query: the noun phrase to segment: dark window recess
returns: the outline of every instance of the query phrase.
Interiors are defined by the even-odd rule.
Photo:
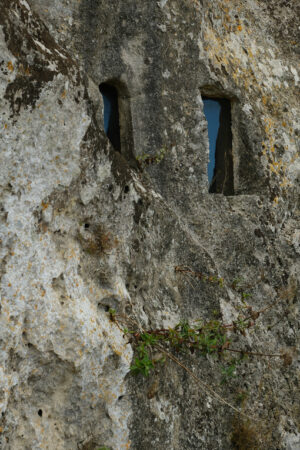
[[[229,100],[225,99],[203,97],[204,107],[204,111],[208,124],[209,150],[209,161],[208,168],[209,190],[210,193],[222,193],[225,195],[233,195],[234,191],[233,174],[232,138],[231,125],[231,105]]]
[[[120,152],[121,150],[120,126],[119,115],[119,104],[118,93],[117,89],[113,86],[106,83],[102,83],[99,87],[101,93],[103,97],[104,107],[104,126],[105,132],[108,138],[115,149]]]

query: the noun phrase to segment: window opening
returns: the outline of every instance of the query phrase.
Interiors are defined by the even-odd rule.
[[[216,145],[219,128],[220,122],[220,116],[221,106],[217,100],[209,99],[203,99],[204,105],[204,113],[207,121],[208,127],[209,149],[208,177],[209,182],[210,186],[214,176],[215,164],[215,159]]]
[[[119,113],[119,102],[118,93],[117,89],[113,86],[106,83],[102,83],[99,87],[101,93],[103,98],[104,106],[104,129],[107,136],[113,146],[116,150],[120,152],[121,150],[120,126]]]
[[[204,108],[204,112],[208,125],[209,149],[208,177],[209,183],[209,193],[222,193],[226,195],[231,195],[234,193],[233,176],[232,140],[231,123],[231,106],[230,101],[226,99],[203,97]]]

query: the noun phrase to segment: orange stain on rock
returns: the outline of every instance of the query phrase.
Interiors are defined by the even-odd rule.
[[[49,203],[44,202],[43,201],[41,205],[43,210],[45,210],[49,207]]]

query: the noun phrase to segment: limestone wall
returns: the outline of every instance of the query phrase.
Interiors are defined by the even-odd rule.
[[[205,449],[257,448],[296,450],[300,447],[299,372],[299,132],[299,8],[296,1],[220,0],[167,0],[140,2],[129,0],[2,0],[0,15],[1,264],[0,347],[0,448],[5,450],[54,449]],[[219,358],[177,355],[186,366],[240,413],[203,391],[184,369],[169,360],[146,378],[130,375],[134,347],[122,331],[133,321],[142,329],[168,328],[183,319],[217,319],[230,324],[247,305],[264,313],[244,335],[231,335],[236,347],[259,353],[287,354],[289,359],[250,357],[239,366],[235,376],[222,385]],[[207,193],[208,135],[201,94],[223,97],[231,100],[233,144],[234,196]],[[103,130],[103,104],[98,84],[109,81],[118,86],[123,111],[122,128],[130,134],[121,154],[112,148]],[[179,266],[209,277],[224,278],[224,286],[187,276],[174,269]],[[124,319],[117,324],[108,314],[111,307]],[[154,163],[141,166],[139,160],[153,157]],[[165,152],[162,161],[154,161],[162,148]],[[239,280],[242,291],[235,289],[235,280]]]

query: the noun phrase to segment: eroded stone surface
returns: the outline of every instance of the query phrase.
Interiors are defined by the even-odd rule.
[[[96,449],[102,446],[114,449],[233,449],[232,434],[237,429],[235,413],[226,405],[218,403],[200,389],[182,369],[169,362],[146,380],[128,375],[133,350],[117,324],[107,314],[109,307],[145,327],[168,327],[182,319],[221,317],[229,323],[244,305],[231,283],[242,278],[246,291],[253,295],[246,301],[257,310],[275,303],[258,321],[257,327],[239,338],[237,346],[260,352],[289,352],[293,364],[285,366],[277,359],[249,359],[229,383],[220,387],[220,364],[215,360],[182,355],[182,361],[226,399],[265,426],[258,430],[261,449],[299,449],[299,241],[299,60],[296,18],[298,11],[297,3],[289,2],[166,0],[156,2],[48,0],[4,0],[0,13],[1,173],[1,217],[0,404],[0,446],[4,449]],[[232,118],[235,196],[208,194],[207,170],[208,141],[201,94],[224,96],[232,100]],[[104,135],[102,101],[97,85],[115,79],[124,90],[134,145],[122,155],[113,150]],[[205,274],[225,278],[224,287],[187,278],[173,269],[180,264]],[[154,156],[165,147],[164,159],[141,170],[134,157]]]
[[[1,77],[2,100],[1,105],[2,127],[1,158],[2,216],[1,231],[3,264],[1,314],[1,411],[5,418],[5,429],[1,428],[2,448],[75,448],[77,443],[96,433],[115,448],[125,448],[128,440],[126,409],[120,408],[119,397],[124,394],[124,378],[129,368],[131,349],[126,344],[119,329],[109,321],[100,303],[102,298],[116,296],[120,301],[127,297],[126,289],[116,276],[109,289],[94,287],[85,281],[82,275],[80,234],[83,226],[77,213],[73,216],[66,211],[75,209],[81,198],[78,184],[82,170],[81,145],[93,119],[89,112],[87,93],[78,68],[51,39],[39,20],[33,16],[26,2],[14,3],[1,13],[3,59]],[[7,38],[11,33],[11,26],[15,27],[11,45]],[[16,50],[17,39],[22,40],[22,48]]]

